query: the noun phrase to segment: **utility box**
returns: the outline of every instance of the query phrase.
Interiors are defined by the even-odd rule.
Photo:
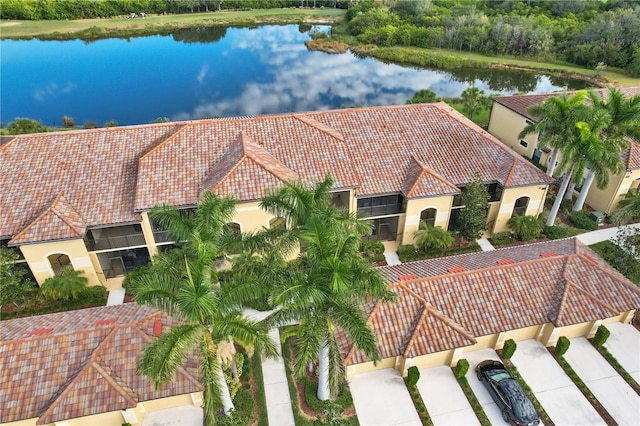
[[[596,222],[599,226],[603,224],[605,218],[605,214],[601,212],[593,211],[590,215],[590,219],[591,219]]]

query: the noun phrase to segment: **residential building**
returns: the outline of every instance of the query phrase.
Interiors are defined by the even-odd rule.
[[[513,214],[539,215],[551,179],[445,103],[351,109],[231,119],[216,119],[16,136],[0,140],[0,243],[17,248],[39,284],[68,266],[84,271],[91,285],[106,285],[108,289],[120,287],[124,274],[148,262],[152,255],[172,244],[166,232],[151,221],[147,212],[158,203],[186,209],[194,208],[202,191],[210,190],[222,196],[234,195],[240,202],[231,226],[243,231],[275,226],[283,221],[258,207],[264,192],[290,181],[317,182],[330,174],[334,179],[334,202],[371,218],[373,229],[370,238],[401,244],[411,243],[420,221],[455,230],[462,190],[478,173],[491,195],[486,215],[490,233],[508,230],[506,223]]]
[[[398,296],[397,303],[366,304],[368,322],[374,329],[382,360],[375,365],[340,331],[338,336],[347,378],[375,369],[394,368],[406,376],[408,368],[414,365],[421,369],[444,365],[455,365],[467,352],[487,348],[501,349],[507,339],[518,341],[535,338],[546,346],[554,346],[560,336],[571,338],[579,336],[593,337],[599,325],[618,321],[629,323],[640,303],[640,289],[577,240],[574,238],[413,262],[380,268],[385,279]]]
[[[493,104],[489,121],[488,131],[497,138],[516,152],[537,164],[547,167],[550,160],[551,150],[539,143],[537,133],[530,134],[521,140],[518,136],[528,123],[536,122],[537,118],[532,116],[528,111],[533,106],[540,104],[550,97],[559,95],[559,93],[505,96],[493,98]],[[585,202],[595,210],[609,214],[615,210],[619,201],[623,198],[629,190],[640,187],[640,143],[631,140],[629,147],[621,155],[624,168],[623,172],[615,175],[610,173],[610,183],[605,189],[599,189],[594,183],[590,188]],[[627,87],[619,89],[627,96],[634,96],[640,93],[640,86],[635,87]],[[600,96],[607,96],[608,89],[596,89]],[[581,187],[575,189],[576,194],[580,193]],[[560,160],[559,156],[556,163]]]
[[[202,404],[202,391],[197,354],[192,353],[178,370],[173,380],[156,390],[151,380],[144,376],[136,374],[136,367],[142,349],[166,328],[176,325],[175,321],[160,312],[147,307],[130,304],[93,308],[3,321],[0,333],[0,423],[13,426],[42,425],[61,426],[110,425],[119,426],[125,422],[140,425],[145,417],[157,410],[188,406],[199,410]]]

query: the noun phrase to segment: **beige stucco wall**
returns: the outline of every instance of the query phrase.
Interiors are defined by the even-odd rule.
[[[453,196],[443,196],[439,197],[433,197],[408,200],[406,210],[404,224],[404,228],[399,227],[401,238],[400,244],[413,244],[415,240],[414,233],[418,230],[421,212],[426,209],[432,208],[436,209],[436,216],[435,225],[447,229],[449,220],[449,214],[453,200]]]
[[[375,366],[373,362],[368,362],[352,365],[346,366],[345,371],[345,375],[347,380],[359,374],[383,369],[388,368],[393,368],[398,369],[399,365],[402,360],[401,357],[392,357],[380,360]]]
[[[598,188],[595,182],[592,184],[586,199],[587,204],[596,210],[609,214],[616,210],[619,201],[623,199],[627,192],[632,188],[637,188],[640,183],[640,169],[620,173],[617,175],[609,174],[610,182],[608,186],[602,190]]]
[[[182,406],[187,405],[202,406],[202,392],[197,393],[181,395],[138,403],[136,407],[132,409],[115,411],[61,421],[53,423],[48,423],[43,426],[120,426],[125,422],[129,422],[133,425],[141,425],[143,419],[153,411]],[[29,419],[1,424],[11,426],[35,426],[38,418]]]
[[[54,272],[47,257],[54,254],[66,254],[69,258],[74,269],[83,271],[88,280],[90,286],[97,285],[101,285],[86,247],[82,239],[76,239],[72,240],[68,240],[26,245],[20,246],[20,249],[32,272],[37,282],[41,285],[48,278],[54,276]]]
[[[526,119],[521,115],[501,105],[494,102],[492,108],[488,129],[488,132],[497,138],[516,152],[529,158],[532,158],[534,150],[537,145],[537,133],[527,135],[524,139],[529,145],[525,148],[520,145],[518,135],[523,130],[526,125]]]
[[[512,188],[506,188],[503,192],[499,208],[494,218],[489,217],[489,221],[496,220],[492,232],[505,232],[509,230],[507,223],[512,215],[515,202],[518,198],[525,196],[530,198],[527,206],[526,215],[537,216],[541,210],[548,186],[546,185],[531,186]]]

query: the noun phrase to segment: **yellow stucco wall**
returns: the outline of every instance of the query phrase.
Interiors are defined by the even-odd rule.
[[[488,132],[497,138],[520,155],[524,155],[528,158],[532,158],[534,150],[537,145],[537,133],[527,135],[524,139],[528,144],[526,148],[520,145],[519,133],[523,130],[526,125],[526,119],[519,114],[501,105],[494,102],[492,108],[488,129]]]
[[[86,247],[82,239],[75,239],[73,240],[56,241],[47,243],[33,244],[20,246],[20,249],[32,272],[37,282],[41,285],[48,278],[54,276],[54,272],[50,263],[48,257],[55,254],[64,254],[68,256],[74,269],[83,271],[88,280],[90,286],[97,285],[101,285]]]
[[[595,182],[592,185],[586,199],[586,203],[596,210],[609,214],[616,210],[619,201],[623,199],[627,192],[632,188],[637,188],[640,183],[640,169],[621,173],[617,175],[609,174],[610,182],[608,186],[602,190],[598,188]]]
[[[141,425],[143,419],[153,411],[182,406],[187,405],[194,405],[201,408],[202,392],[181,395],[138,403],[135,408],[124,411],[115,411],[103,413],[95,415],[80,417],[54,423],[48,423],[42,426],[85,426],[89,425],[94,426],[121,426],[124,422],[128,421],[133,425]],[[29,419],[1,424],[11,426],[35,426],[38,418]],[[131,417],[124,418],[133,414],[137,420],[135,423]]]
[[[345,375],[347,380],[359,374],[382,369],[389,368],[398,368],[401,361],[401,357],[392,357],[380,360],[375,366],[373,362],[368,362],[347,366],[346,365],[345,371]]]
[[[411,199],[407,201],[406,213],[404,223],[404,229],[399,227],[401,238],[400,244],[413,244],[415,240],[414,234],[419,228],[420,215],[423,210],[432,208],[436,209],[436,216],[435,225],[447,229],[449,218],[449,214],[453,200],[453,196],[444,196],[440,197],[433,197],[417,199]]]
[[[537,217],[543,205],[547,189],[547,185],[537,185],[533,186],[510,188],[504,189],[499,208],[494,218],[489,217],[489,221],[495,220],[493,230],[493,232],[505,232],[509,230],[507,223],[512,215],[515,202],[519,197],[529,197],[529,201],[527,206],[526,215],[535,216]]]

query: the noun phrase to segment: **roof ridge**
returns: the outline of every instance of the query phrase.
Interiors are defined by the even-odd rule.
[[[625,277],[619,272],[612,268],[613,269],[604,268],[600,263],[591,261],[587,256],[591,256],[587,253],[576,254],[578,253],[572,255],[568,255],[588,262],[594,264],[602,272],[626,287],[639,294],[640,294],[640,288]]]
[[[307,112],[302,114],[293,114],[294,118],[314,128],[327,134],[335,139],[345,142],[345,137],[343,133],[319,121],[307,116]]]
[[[290,168],[257,143],[248,135],[246,135],[241,131],[244,156],[257,164],[264,170],[280,180],[284,182],[288,181],[287,176],[280,176],[270,162],[265,164],[259,155],[264,155],[273,159],[274,163],[273,165],[285,168],[293,174],[299,176],[296,172]],[[253,151],[258,151],[257,153]]]
[[[220,187],[227,177],[228,177],[240,167],[244,160],[248,158],[246,154],[244,140],[243,131],[240,131],[235,141],[229,145],[226,152],[220,158],[216,165],[221,163],[225,156],[229,154],[231,149],[233,149],[233,145],[240,143],[241,147],[241,156],[229,170],[218,181],[210,190],[213,192]],[[213,172],[213,167],[207,176],[203,179],[203,183]]]
[[[60,193],[56,200],[51,207],[51,211],[71,228],[80,234],[84,233],[84,229],[79,229],[73,224],[68,221],[67,218],[60,214],[57,207],[58,203],[63,202],[67,204],[70,208],[72,212],[76,214],[80,219],[84,220],[80,215],[65,197]]]
[[[416,162],[420,165],[423,170],[423,171],[439,180],[452,188],[456,189],[457,192],[461,192],[459,188],[439,174],[430,168],[424,163],[412,155],[412,158],[414,158]]]
[[[178,124],[176,129],[162,141],[158,143],[152,148],[142,156],[138,158],[138,170],[140,170],[140,162],[149,156],[172,139],[174,138],[191,124],[191,122],[187,122],[182,124]]]
[[[138,401],[138,397],[137,393],[126,384],[99,356],[97,360],[93,360],[91,364],[109,383],[118,393],[134,407],[136,406]],[[131,392],[128,392],[119,382],[125,384]],[[117,378],[118,380],[114,379]],[[133,394],[134,396],[130,395]]]
[[[344,359],[344,365],[348,364],[357,351],[356,346],[352,339],[349,339],[352,344]],[[382,301],[377,301],[367,318],[367,323],[371,324],[373,315],[378,312],[381,308],[383,303]],[[375,330],[374,333],[375,335]]]
[[[509,185],[511,183],[509,183],[515,173],[516,167],[516,162],[514,161],[506,178],[504,184],[505,187]]]

